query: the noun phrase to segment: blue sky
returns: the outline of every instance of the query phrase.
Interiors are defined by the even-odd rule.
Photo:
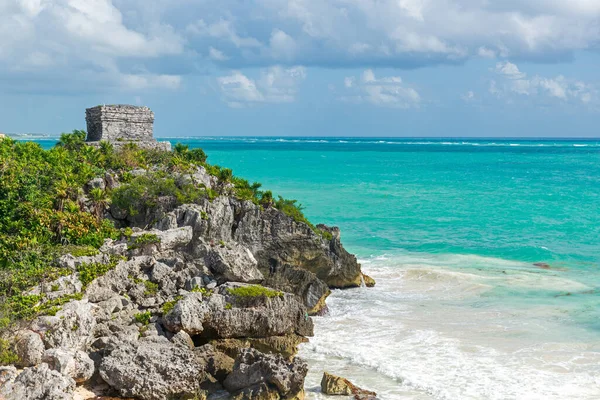
[[[325,136],[524,136],[600,137],[600,0],[257,0],[251,1],[151,0],[0,0],[0,132],[29,132],[53,134],[85,127],[84,108],[98,104],[121,103],[147,105],[156,112],[156,136],[217,135]]]

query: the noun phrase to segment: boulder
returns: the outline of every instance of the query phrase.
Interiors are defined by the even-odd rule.
[[[16,365],[20,367],[30,367],[41,363],[43,354],[45,350],[45,346],[43,341],[38,333],[27,330],[17,332],[15,340],[15,352],[19,360]]]
[[[374,279],[367,275],[363,273],[362,275],[363,277],[363,281],[366,287],[374,287],[376,283]]]
[[[74,379],[78,383],[84,382],[90,379],[95,371],[94,363],[88,355],[83,351],[60,348],[48,349],[44,354],[43,360],[50,368]]]
[[[347,379],[324,372],[321,383],[321,390],[324,394],[331,395],[337,395],[354,396],[354,400],[369,400],[376,399],[376,393],[362,389],[353,384]]]
[[[207,253],[204,259],[206,265],[214,274],[220,282],[225,282],[229,281],[234,282],[257,283],[261,282],[264,278],[262,273],[257,269],[257,262],[249,249],[234,243],[229,243],[225,245],[220,245],[208,246]]]
[[[178,398],[193,397],[200,389],[200,385],[204,376],[203,366],[191,350],[168,342],[145,342],[122,342],[111,345],[100,363],[99,370],[102,379],[123,397],[132,397],[144,400],[161,400],[169,398]]]
[[[78,301],[72,301],[65,304],[61,310],[57,312],[55,316],[39,316],[32,326],[32,330],[42,335],[45,344],[47,348],[63,347],[78,350],[84,350],[92,339],[91,335],[96,325],[96,320],[95,316],[100,307],[90,303],[86,299]]]
[[[182,330],[191,335],[196,335],[201,333],[204,329],[203,324],[209,311],[208,304],[203,302],[203,297],[201,293],[190,293],[176,303],[172,310],[163,317],[163,323],[168,330],[175,333]]]
[[[235,396],[241,392],[246,392],[259,389],[262,385],[267,385],[262,389],[277,394],[282,398],[289,398],[294,396],[303,391],[304,380],[308,370],[307,364],[297,357],[293,361],[289,362],[281,356],[273,354],[267,355],[260,352],[254,349],[246,349],[241,351],[240,355],[236,358],[233,370],[227,377],[224,382],[224,387]],[[243,398],[258,398],[256,397],[240,397]]]
[[[66,400],[73,399],[73,394],[76,384],[72,378],[63,375],[49,368],[47,364],[43,363],[34,367],[26,368],[13,380],[7,382],[0,387],[0,398],[4,400]]]
[[[262,338],[295,334],[303,336],[313,336],[313,323],[304,306],[292,294],[283,294],[270,298],[263,296],[259,296],[248,298],[240,298],[229,291],[244,284],[228,283],[218,287],[215,292],[205,297],[200,293],[188,293],[163,317],[163,323],[168,330],[175,333],[183,330],[192,336],[199,335],[210,340],[224,338]]]

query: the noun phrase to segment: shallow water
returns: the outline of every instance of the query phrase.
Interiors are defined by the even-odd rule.
[[[235,174],[258,181],[278,194],[301,201],[310,220],[341,226],[345,248],[359,256],[365,272],[377,279],[377,287],[334,292],[328,301],[331,312],[327,317],[315,318],[316,336],[300,350],[312,367],[307,380],[308,399],[319,399],[318,386],[323,369],[346,377],[379,393],[381,399],[600,399],[600,141],[578,140],[535,140],[291,138],[183,138],[171,140],[205,148],[211,162],[233,168]],[[547,263],[551,269],[538,268],[534,263]]]

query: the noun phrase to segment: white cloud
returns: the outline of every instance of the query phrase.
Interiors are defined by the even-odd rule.
[[[212,60],[219,61],[225,61],[229,59],[223,52],[211,46],[209,49],[209,56]]]
[[[475,100],[475,94],[473,91],[469,91],[460,97],[466,102],[471,102]]]
[[[369,69],[364,71],[359,81],[354,77],[346,77],[344,81],[344,85],[346,92],[341,98],[341,100],[352,102],[367,102],[374,105],[383,107],[404,108],[418,107],[421,99],[417,91],[404,85],[401,78],[396,76],[377,78],[372,70]]]
[[[150,59],[181,54],[183,50],[183,40],[170,26],[159,21],[146,28],[133,29],[125,24],[123,15],[111,0],[20,0],[12,1],[0,0],[0,76],[21,76],[25,74],[51,86],[73,85],[75,81],[85,82],[86,90],[103,87],[110,84],[126,89],[130,87],[141,87],[150,88],[155,84],[159,88],[179,86],[174,82],[181,80],[168,74],[145,72],[138,76],[135,71],[129,70],[118,63],[122,59]],[[69,77],[63,82],[58,82],[63,77]]]
[[[511,94],[535,98],[539,98],[556,99],[564,101],[573,101],[583,103],[590,103],[595,99],[597,90],[593,86],[577,80],[569,79],[561,75],[554,77],[545,77],[538,75],[528,77],[526,73],[520,71],[517,65],[508,62],[498,63],[493,71],[500,77],[501,81],[491,80],[490,82],[489,91],[492,95],[505,98],[512,102]]]
[[[298,86],[306,77],[306,69],[303,67],[283,68],[279,66],[275,66],[261,71],[259,79],[255,80],[250,78],[239,71],[234,71],[230,75],[218,77],[217,81],[224,100],[232,107],[240,107],[262,103],[288,103],[294,101],[298,90]]]

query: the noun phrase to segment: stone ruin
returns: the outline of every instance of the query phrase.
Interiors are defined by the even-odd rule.
[[[128,143],[135,143],[139,148],[170,151],[171,147],[170,142],[159,142],[154,139],[153,134],[154,113],[148,107],[144,107],[128,105],[102,105],[86,109],[87,134],[86,143],[93,145],[97,145],[101,141],[107,141],[117,147],[121,146]]]

